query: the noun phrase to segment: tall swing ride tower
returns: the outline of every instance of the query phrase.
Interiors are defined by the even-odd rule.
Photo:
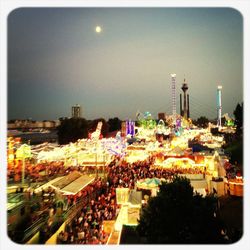
[[[172,86],[171,84],[172,88],[172,113],[173,121],[173,125],[175,125],[176,121],[176,74],[171,74]]]
[[[222,107],[221,94],[222,90],[222,86],[218,85],[220,86],[217,86],[217,126],[220,127],[221,127],[221,121]]]

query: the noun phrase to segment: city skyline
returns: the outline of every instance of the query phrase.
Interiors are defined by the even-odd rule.
[[[81,104],[83,115],[86,119],[118,117],[122,119],[135,119],[137,111],[143,112],[150,111],[155,119],[158,112],[165,112],[171,114],[172,107],[171,96],[171,73],[176,73],[177,86],[176,87],[177,113],[179,113],[179,96],[184,77],[189,87],[188,91],[190,98],[190,115],[192,119],[204,115],[211,119],[216,118],[216,95],[217,85],[222,85],[222,114],[227,113],[231,115],[237,104],[243,101],[243,29],[242,16],[236,10],[228,8],[94,8],[62,9],[40,8],[16,9],[10,14],[8,22],[8,119],[20,119],[31,118],[35,120],[56,119],[60,117],[70,116],[72,105]]]

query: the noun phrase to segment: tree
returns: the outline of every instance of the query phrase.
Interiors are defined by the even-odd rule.
[[[242,137],[239,137],[229,143],[227,145],[225,148],[225,152],[229,154],[230,156],[230,162],[233,164],[237,163],[241,169],[242,173],[243,171],[242,167],[243,163],[243,142]]]
[[[188,179],[180,177],[175,177],[171,183],[164,183],[160,186],[160,190],[157,196],[150,199],[147,206],[142,211],[142,212],[137,229],[140,235],[146,238],[148,244],[185,244],[189,243],[192,244],[211,243],[222,243],[222,239],[220,233],[219,221],[214,216],[216,209],[216,198],[212,196],[206,196],[204,199],[201,195],[193,193],[193,189]]]
[[[67,118],[61,120],[61,124],[58,126],[57,131],[58,129],[57,135],[58,133],[58,140],[59,144],[67,144],[70,142],[76,142],[78,139],[87,138],[88,132],[88,125],[87,121],[83,118],[73,118],[67,119]]]
[[[204,117],[206,116],[203,116],[199,117],[195,122],[194,120],[194,124],[198,126],[199,127],[207,128],[205,127],[207,127],[209,122],[208,118]]]
[[[242,135],[243,119],[243,103],[241,104],[238,103],[233,113],[235,117],[236,133]]]
[[[121,123],[122,121],[117,117],[113,117],[115,118],[110,118],[108,121],[109,128],[109,132],[116,131],[121,129]]]

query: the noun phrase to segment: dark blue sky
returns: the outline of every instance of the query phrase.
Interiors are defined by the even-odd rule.
[[[77,8],[61,8],[57,9],[49,8],[22,8],[14,11],[9,15],[8,22],[8,119],[21,118],[30,118],[38,120],[53,119],[71,115],[71,105],[80,104],[83,109],[83,117],[90,119],[101,117],[108,118],[117,116],[123,119],[130,118],[134,119],[138,110],[142,112],[149,111],[156,119],[158,112],[171,113],[171,73],[177,73],[177,110],[179,114],[179,95],[184,76],[189,86],[191,118],[196,118],[202,115],[212,118],[216,118],[216,91],[217,85],[222,85],[222,113],[232,113],[237,103],[243,101],[243,19],[238,11],[228,8]],[[102,27],[102,33],[96,33],[94,28],[98,25]]]

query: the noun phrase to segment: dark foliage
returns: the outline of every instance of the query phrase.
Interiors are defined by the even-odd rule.
[[[209,120],[209,119],[204,116],[199,117],[196,121],[193,121],[193,122],[196,126],[206,128],[208,126]]]
[[[216,209],[216,198],[212,196],[206,196],[204,199],[201,195],[193,194],[193,189],[188,179],[179,177],[175,177],[172,183],[163,183],[160,187],[160,191],[158,195],[150,199],[148,205],[143,209],[137,229],[141,237],[145,237],[147,239],[147,243],[152,244],[207,244],[223,243],[220,233],[219,221],[214,216]]]
[[[236,133],[242,135],[243,121],[243,103],[241,104],[238,103],[233,113],[235,117]]]
[[[72,118],[68,119],[63,119],[62,118],[61,123],[58,127],[58,140],[59,144],[67,144],[70,142],[76,142],[78,139],[87,138],[88,132],[88,125],[87,121],[83,118]]]
[[[233,164],[238,163],[236,164],[240,164],[241,167],[243,163],[243,142],[242,137],[241,137],[229,144],[228,145],[225,149],[225,152],[229,154],[230,156],[230,162]]]
[[[236,133],[234,134],[226,135],[225,133],[224,137],[226,142],[226,144],[224,147],[226,152],[230,155],[230,162],[233,164],[237,163],[242,168],[243,162],[243,103],[241,104],[238,103],[234,111],[236,129]],[[243,172],[243,169],[240,171]]]
[[[108,121],[109,128],[109,132],[116,131],[121,129],[121,123],[122,121],[117,117],[113,118],[110,118]]]

